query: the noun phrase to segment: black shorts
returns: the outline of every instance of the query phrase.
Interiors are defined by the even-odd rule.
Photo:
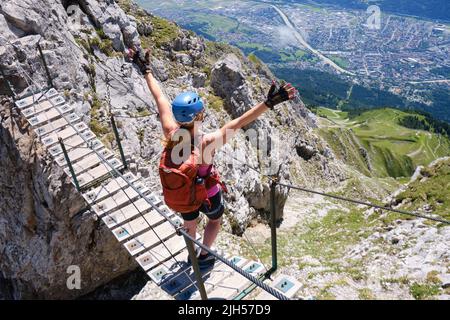
[[[195,211],[188,213],[182,213],[182,218],[186,221],[193,221],[199,217],[200,212],[204,213],[210,220],[215,220],[220,219],[224,212],[224,206],[222,194],[222,189],[217,194],[210,198],[209,199],[211,203],[211,207],[210,209],[207,203],[203,204],[200,208]]]

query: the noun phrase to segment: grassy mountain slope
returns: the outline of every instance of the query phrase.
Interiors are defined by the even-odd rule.
[[[319,108],[316,113],[320,116],[318,132],[328,141],[336,155],[366,175],[371,176],[384,177],[388,176],[395,177],[403,177],[410,176],[417,165],[427,165],[437,158],[450,155],[450,141],[446,136],[427,131],[407,128],[399,124],[400,120],[410,115],[406,112],[387,108],[367,111],[355,116],[345,112],[323,108]]]
[[[402,207],[411,210],[419,210],[426,206],[435,214],[437,214],[448,220],[450,219],[450,158],[446,158],[426,167],[421,169],[421,178],[415,180],[407,185],[406,189],[397,196],[395,197],[397,202],[402,203]]]

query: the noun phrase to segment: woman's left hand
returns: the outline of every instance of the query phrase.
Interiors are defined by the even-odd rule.
[[[135,63],[136,63],[143,75],[144,75],[151,72],[151,67],[150,63],[151,51],[152,50],[148,49],[144,52],[143,50],[134,48],[130,48],[128,51],[128,57]]]
[[[266,100],[265,103],[270,109],[272,109],[277,105],[283,102],[294,99],[296,96],[298,91],[289,83],[286,84],[277,89],[277,85],[276,85],[275,81],[273,81]]]

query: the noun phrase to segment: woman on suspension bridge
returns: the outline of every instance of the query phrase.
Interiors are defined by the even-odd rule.
[[[157,105],[164,135],[164,149],[161,159],[159,170],[165,203],[173,210],[180,213],[184,221],[184,225],[191,237],[196,238],[197,220],[201,211],[209,218],[204,231],[203,241],[204,245],[210,248],[214,242],[220,229],[221,220],[224,210],[223,193],[226,189],[213,165],[213,158],[216,149],[228,142],[238,130],[254,121],[265,112],[283,102],[294,98],[296,94],[296,89],[289,84],[279,87],[273,83],[268,94],[266,101],[258,104],[239,117],[229,122],[214,132],[206,134],[198,130],[205,116],[205,108],[202,99],[196,92],[184,92],[179,95],[170,103],[162,91],[158,83],[151,73],[150,56],[150,51],[130,50],[130,57],[137,65],[143,74]],[[214,256],[202,249],[198,254],[199,267],[203,268],[212,266],[215,260]]]

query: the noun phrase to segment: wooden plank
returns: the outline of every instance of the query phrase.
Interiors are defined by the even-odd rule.
[[[175,228],[168,222],[164,222],[164,223],[160,225],[153,228],[153,230],[149,230],[141,235],[136,237],[129,241],[124,244],[125,247],[130,254],[134,256],[145,250],[151,249],[175,234],[176,232]],[[149,226],[145,221],[145,220],[141,220],[141,229]],[[144,225],[142,228],[142,223]]]
[[[94,152],[92,149],[88,148],[86,144],[84,144],[85,148],[74,148],[70,151],[68,153],[69,161],[74,162]],[[62,155],[58,157],[55,160],[59,166],[64,167],[68,166],[65,158],[64,155]]]
[[[89,150],[89,152],[84,154],[89,154],[92,150],[100,151],[104,147],[103,143],[99,140],[97,139],[93,139],[88,142],[89,146],[85,143],[83,139],[79,139],[77,138],[73,143],[75,144],[71,145],[66,145],[66,149],[68,153],[71,153],[72,151],[76,152],[78,150]],[[62,150],[59,144],[56,144],[48,149],[50,154],[55,158],[58,157],[59,160],[61,158],[59,157],[64,157],[64,155],[62,155]],[[79,137],[80,136],[76,136],[72,138]],[[81,144],[79,142],[83,141]],[[65,160],[64,158],[64,162],[65,164]]]
[[[98,202],[115,193],[127,185],[136,181],[137,179],[135,175],[130,172],[124,175],[124,180],[121,176],[114,179],[106,184],[98,187],[88,192],[83,194],[83,196],[86,200],[90,204]]]
[[[200,294],[196,286],[192,285],[191,285],[178,294],[176,294],[174,298],[177,300],[197,300],[200,298]],[[207,287],[205,284],[205,288],[207,291],[206,287]]]
[[[161,279],[159,283],[161,289],[168,293],[170,295],[174,296],[194,283],[196,283],[194,274],[191,265],[187,264],[187,260],[188,254],[187,250],[182,251],[184,258],[183,260],[176,259],[182,262],[180,267],[173,271],[168,271],[163,275],[160,276]],[[161,267],[157,267],[147,273],[155,278],[155,275]],[[167,262],[165,262],[163,266],[164,267]]]
[[[136,192],[132,187],[128,187],[123,189],[102,201],[93,206],[93,208],[97,215],[101,216],[111,211],[119,208],[124,205],[129,203],[139,196],[138,192]],[[149,190],[141,183],[139,183],[134,186],[137,190],[145,192]]]
[[[96,153],[92,153],[86,157],[81,159],[77,162],[72,164],[73,169],[76,175],[80,174],[102,163],[102,160]],[[106,159],[112,158],[113,156],[112,152],[106,149],[104,149],[100,151],[101,155]],[[69,176],[70,172],[69,168],[65,168],[64,170]]]
[[[153,218],[153,215],[158,214],[158,213],[154,211],[149,212],[138,216],[134,219],[111,231],[116,237],[118,241],[124,241],[134,237],[138,234],[146,230],[150,230],[150,226],[157,228],[152,222]],[[178,220],[178,224],[182,224],[181,219],[175,216],[171,216],[171,220]],[[142,242],[140,236],[134,239],[138,239],[138,242]],[[163,225],[167,223],[169,222],[164,222]],[[172,230],[174,228],[171,226]]]
[[[35,129],[36,134],[41,137],[55,131],[63,128],[69,124],[69,122],[64,118],[60,118],[48,124]]]
[[[198,290],[196,278],[191,267],[187,272],[179,272],[176,274],[168,272],[161,277],[165,281],[161,284],[161,288],[169,294],[174,296],[175,299],[180,300],[197,300],[202,299]],[[219,261],[215,264],[213,269],[202,270],[202,278],[204,282],[205,289],[209,298],[209,293],[218,288],[218,286],[223,280],[236,274],[234,270]],[[160,267],[153,269],[156,271]]]
[[[55,96],[57,97],[52,98],[49,100],[42,100],[38,103],[33,104],[29,107],[25,109],[22,110],[22,114],[28,119],[38,114],[48,110],[55,107],[61,106],[61,104],[65,103],[65,99],[60,96]],[[71,108],[66,104],[61,108],[66,109]]]
[[[92,162],[102,161],[102,158],[107,160],[115,155],[109,150],[105,148],[102,149],[90,155],[72,162],[73,166],[87,167],[92,166]]]
[[[209,292],[218,287],[219,284],[225,279],[231,276],[236,273],[234,270],[222,263],[219,263],[217,269],[216,267],[207,274],[204,278],[205,285],[207,285],[209,290],[206,290]]]
[[[115,227],[133,218],[141,213],[145,213],[147,211],[152,209],[152,207],[145,199],[141,198],[132,203],[118,210],[116,210],[102,218],[102,219],[109,228]],[[153,225],[161,222],[165,220],[164,217],[155,211],[153,216],[151,216],[151,220],[147,220]],[[148,198],[151,198],[152,195],[149,195]]]
[[[67,105],[63,105],[55,108],[52,108],[47,111],[38,114],[28,119],[28,121],[33,127],[40,126],[40,125],[51,121],[52,120],[56,118],[62,117],[62,114],[70,112],[72,112],[74,108]]]
[[[50,101],[46,100],[45,100],[38,103],[34,104],[28,108],[22,110],[22,114],[27,118],[29,118],[39,113],[47,110],[53,108],[53,106]]]
[[[139,234],[145,231],[150,231],[150,227],[155,228],[161,223],[166,223],[166,220],[155,219],[154,215],[159,215],[157,211],[152,210],[146,213],[141,213],[136,216],[131,220],[116,228],[112,231],[119,241],[129,240]],[[169,217],[172,219],[177,218],[173,216],[174,217]]]
[[[159,265],[169,259],[171,255],[163,244],[161,244],[147,251],[138,257],[137,256],[136,260],[145,271],[147,271]],[[173,255],[177,254],[186,247],[183,237],[179,236],[174,236],[168,240],[164,242],[164,243]],[[197,233],[197,239],[202,238]]]
[[[81,149],[82,148],[88,148],[92,149],[99,150],[103,145],[100,140],[96,139],[96,136],[90,130],[86,130],[80,134],[63,139],[63,142],[67,151],[77,148]],[[57,147],[60,146],[55,144],[54,146],[50,146],[49,151],[52,156],[56,157],[62,153],[62,149]],[[87,142],[88,144],[86,144],[86,140]],[[89,148],[88,145],[89,144]]]
[[[57,95],[59,93],[53,88],[51,88],[45,92],[45,90],[15,102],[16,106],[20,109],[23,109],[27,107],[36,102],[38,98],[40,102],[41,101],[42,101]]]
[[[234,289],[239,293],[249,286],[252,282],[245,277],[240,274],[236,272],[234,272],[232,276],[228,277],[227,277],[221,282],[217,284],[217,289],[224,288],[229,288]],[[228,300],[231,297],[227,297]]]
[[[40,135],[43,143],[45,145],[48,147],[52,146],[54,144],[58,143],[58,138],[60,137],[64,140],[72,136],[68,133],[74,132],[80,134],[80,135],[84,133],[84,137],[91,139],[93,135],[86,124],[82,122],[75,124],[70,125],[65,118],[62,118],[55,121],[56,122],[52,122],[47,126],[50,126],[55,123],[59,121],[61,122],[61,126],[51,131],[54,132],[50,134],[50,132],[44,133],[44,131],[49,131],[44,126],[38,129],[44,128]],[[88,135],[87,132],[91,132]]]
[[[64,141],[63,140],[66,149],[67,151],[78,148],[86,147],[85,141],[78,135],[69,138]],[[59,144],[55,144],[57,145],[52,146],[48,149],[50,153],[53,157],[56,157],[63,153],[62,149]]]
[[[54,119],[54,118],[61,117],[61,115],[59,111],[54,108],[53,108],[49,110],[41,113],[27,120],[33,126],[38,126],[42,124],[50,121]]]
[[[112,231],[114,235],[119,242],[124,241],[135,236],[143,231],[150,229],[151,222],[147,222],[155,212],[148,212],[146,213],[141,213],[142,215],[138,215],[135,219],[130,221],[126,223],[121,226],[114,229]]]
[[[19,100],[15,102],[16,106],[20,109],[24,109],[24,108],[28,107],[34,103],[47,99],[43,93],[41,92],[36,94],[35,94],[23,99]],[[38,98],[41,97],[40,99]]]
[[[191,265],[187,263],[188,255],[188,251],[183,249],[179,254],[147,272],[148,276],[163,290],[169,294],[174,295],[196,282]],[[213,269],[210,268],[201,270],[202,276],[205,282],[205,287],[208,293],[215,288],[215,285],[225,278],[231,275],[234,271],[221,262],[217,260]],[[223,255],[226,259],[226,254]]]
[[[106,164],[102,164],[97,167],[90,170],[89,171],[82,174],[78,177],[77,177],[80,187],[82,188],[104,176],[108,174],[113,170],[110,166]],[[117,169],[121,167],[122,163],[118,160],[116,158],[112,158],[114,159],[108,161],[113,167]]]
[[[57,143],[59,138],[66,139],[73,136],[73,135],[77,134],[76,130],[70,126],[66,128],[44,137],[41,140],[43,144],[47,147],[49,147]]]
[[[80,135],[76,135],[76,136],[65,139],[63,142],[66,148],[66,150],[68,150],[78,146],[84,143],[85,143],[85,141]]]
[[[217,288],[208,294],[208,299],[213,299],[222,300],[220,299],[226,300],[230,300],[237,296],[240,292],[238,290],[231,288],[217,287],[219,288]]]
[[[164,285],[160,286],[165,290],[168,288],[172,289],[173,294],[177,300],[196,300],[201,298],[199,291],[198,293],[197,283],[195,275],[192,271],[189,275],[189,277],[183,274],[182,278],[178,277]],[[231,276],[235,273],[231,268],[225,269],[226,265],[222,264],[221,262],[217,262],[214,268],[203,272],[202,277],[206,292],[209,293],[216,289],[221,282],[225,279]],[[182,286],[184,286],[181,290],[177,290]],[[179,284],[176,288],[175,284]],[[221,268],[216,267],[217,266],[221,266]],[[174,292],[174,289],[178,291]]]
[[[234,298],[252,283],[248,279],[236,272],[232,276],[226,277],[223,281],[216,285],[216,288],[208,294],[209,299],[220,298],[229,300]]]
[[[186,272],[189,274],[191,271],[191,266],[187,264],[188,250],[183,250],[172,258],[166,261],[162,264],[154,268],[147,272],[148,276],[158,285],[166,285],[162,289],[172,295],[171,290],[174,290],[173,287],[179,285],[177,284],[182,282],[171,282],[179,276]],[[177,292],[183,288],[179,288],[181,289],[174,291]]]
[[[203,284],[207,293],[207,295],[214,290],[218,288],[217,284],[221,282],[228,277],[232,276],[234,272],[219,270],[211,270],[207,275],[203,277],[204,279]],[[191,278],[194,283],[193,285],[191,281],[191,284],[175,295],[175,300],[200,300],[201,298],[200,292],[198,290],[197,283],[195,280],[195,275],[191,273]]]

